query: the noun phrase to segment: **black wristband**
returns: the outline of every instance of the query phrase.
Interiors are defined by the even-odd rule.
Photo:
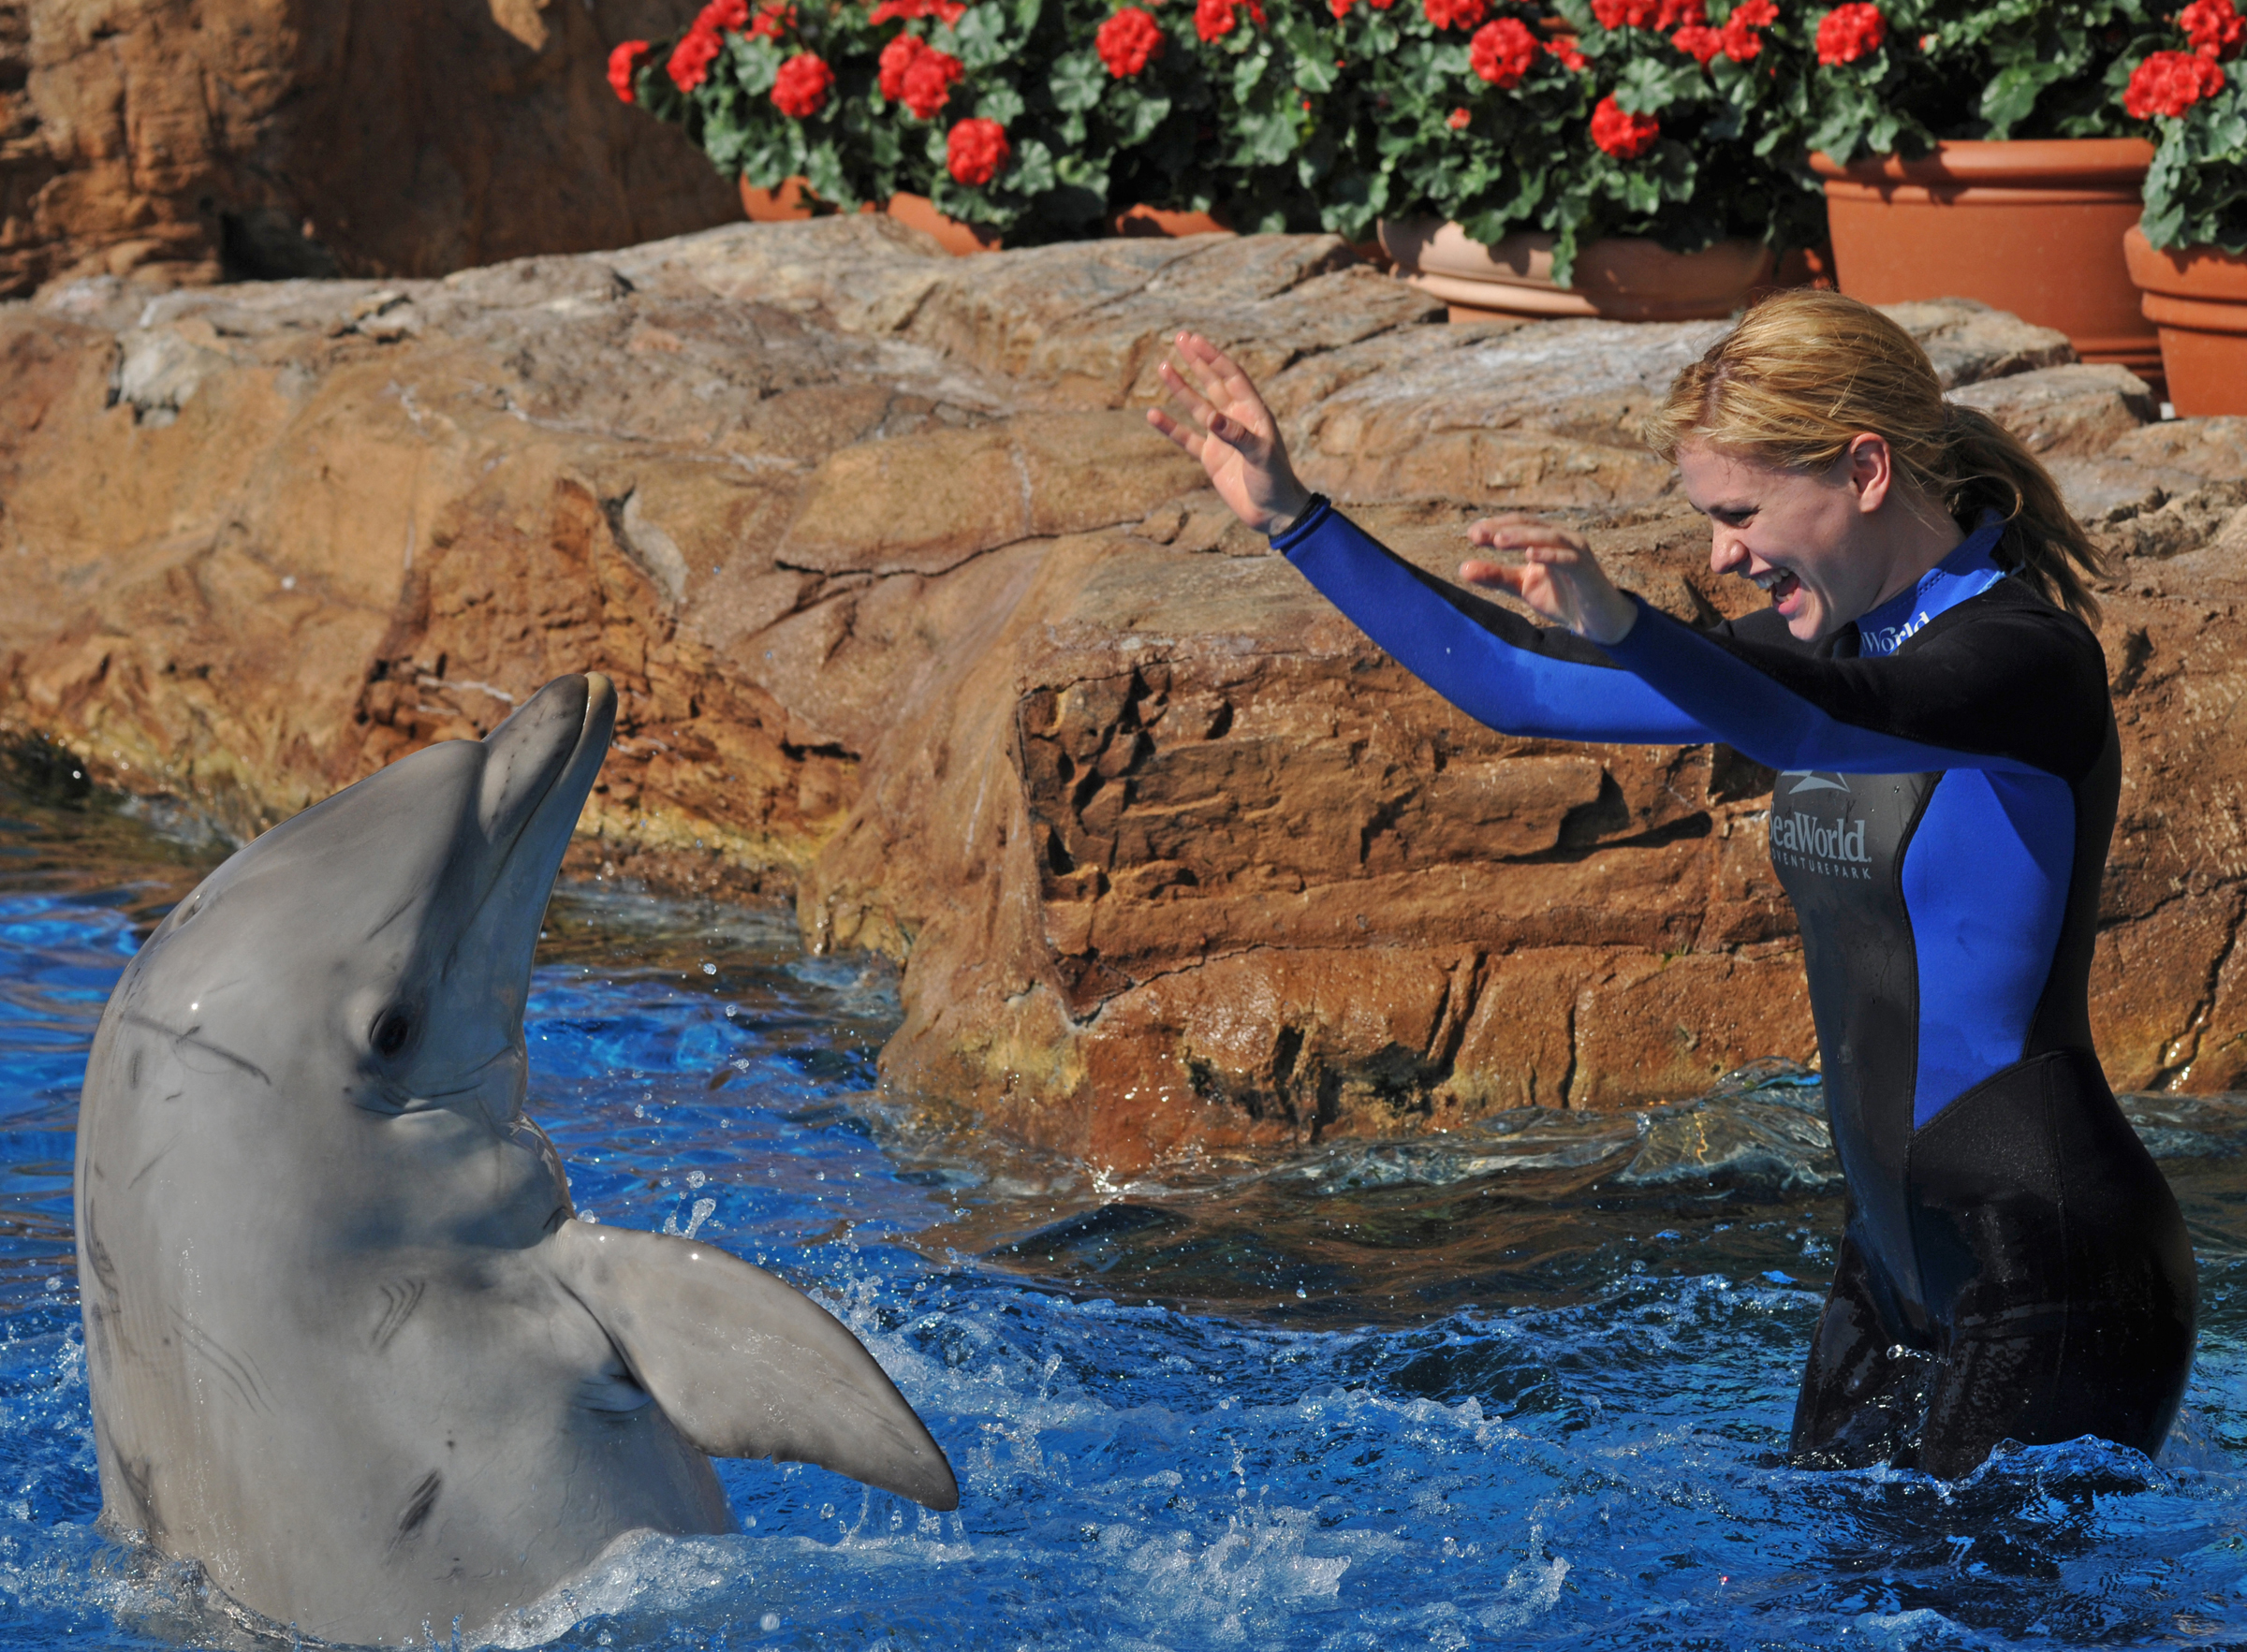
[[[1331,500],[1322,493],[1314,493],[1310,497],[1305,509],[1291,521],[1286,528],[1267,534],[1268,539],[1276,546],[1280,540],[1293,534],[1331,507]]]

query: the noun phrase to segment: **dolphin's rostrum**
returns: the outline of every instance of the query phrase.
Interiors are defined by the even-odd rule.
[[[196,1560],[241,1605],[325,1641],[398,1643],[431,1624],[474,1630],[572,1577],[625,1531],[721,1532],[734,1524],[708,1455],[812,1461],[942,1510],[958,1502],[946,1457],[874,1361],[840,1323],[772,1276],[704,1243],[577,1221],[554,1148],[521,1111],[526,1068],[522,1018],[534,948],[553,877],[611,735],[616,696],[593,675],[553,681],[482,741],[445,741],[405,758],[269,832],[221,866],[161,924],[123,974],[97,1032],[81,1108],[75,1185],[78,1250],[105,1522]]]

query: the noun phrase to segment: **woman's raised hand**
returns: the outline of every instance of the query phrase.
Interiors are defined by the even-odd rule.
[[[1249,378],[1229,358],[1200,334],[1185,332],[1174,339],[1174,358],[1158,368],[1176,413],[1158,407],[1148,409],[1148,422],[1199,461],[1225,504],[1250,528],[1268,534],[1280,533],[1308,511],[1312,496],[1295,476],[1273,418]]]
[[[1637,607],[1610,582],[1583,539],[1530,516],[1511,515],[1475,521],[1466,532],[1471,544],[1522,553],[1523,561],[1518,565],[1474,559],[1461,564],[1460,578],[1469,584],[1505,590],[1518,596],[1541,616],[1599,644],[1620,642],[1637,620]]]

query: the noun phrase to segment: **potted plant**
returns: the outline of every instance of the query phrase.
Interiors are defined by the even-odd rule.
[[[2247,96],[2236,66],[2247,29],[2232,0],[2194,0],[2176,18],[2177,41],[2148,55],[2132,68],[2124,98],[2129,112],[2159,131],[2158,147],[2146,181],[2144,217],[2124,237],[2125,256],[2146,315],[2158,329],[2171,402],[2182,415],[2247,414]]]
[[[1367,5],[1355,52],[1366,60],[1377,137],[1366,197],[1383,216],[1383,245],[1421,285],[1463,310],[1654,319],[1730,314],[1771,272],[1775,252],[1822,240],[1815,187],[1769,116],[1780,88],[1769,71],[1780,11],[1767,0],[1559,0],[1557,21],[1531,7],[1488,6],[1484,0],[1420,0],[1376,12]]]
[[[1852,0],[1826,10],[1793,46],[1791,115],[1825,186],[1839,286],[1877,303],[1948,296],[1974,298],[2067,332],[2079,356],[2159,376],[2159,348],[2116,248],[2140,210],[2140,187],[2154,151],[2122,105],[2130,63],[2143,54],[2150,28],[2143,0],[2018,0],[1993,7],[1973,0]]]
[[[1116,200],[1207,208],[1215,173],[1202,134],[1212,102],[1201,58],[1142,7],[1112,8],[1097,0],[712,0],[677,37],[618,46],[609,75],[618,95],[683,126],[723,171],[739,178],[752,214],[866,209],[890,211],[961,247],[1035,242],[1098,232]]]

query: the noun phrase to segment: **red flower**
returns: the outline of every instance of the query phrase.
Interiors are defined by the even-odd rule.
[[[1470,110],[1462,107],[1454,109],[1447,118],[1447,124],[1453,130],[1464,129],[1470,123],[1472,118]]]
[[[2233,56],[2247,32],[2247,20],[2240,17],[2231,0],[2195,0],[2179,13],[2176,20],[2197,54],[2213,62]]]
[[[706,80],[709,66],[723,48],[716,33],[703,29],[698,25],[688,31],[676,45],[667,66],[667,73],[681,92],[690,92]]]
[[[2226,81],[2223,71],[2214,62],[2196,53],[2169,51],[2152,53],[2134,70],[2124,95],[2125,110],[2134,118],[2144,120],[2157,116],[2181,116],[2196,104],[2222,88]]]
[[[1727,58],[1736,63],[1745,63],[1759,55],[1763,41],[1758,29],[1776,22],[1778,13],[1773,0],[1742,0],[1741,4],[1735,6],[1719,32],[1721,48]]]
[[[994,121],[970,117],[955,124],[947,137],[947,168],[953,179],[962,184],[978,187],[989,183],[1006,168],[1011,157],[1011,148],[1002,126]]]
[[[764,0],[747,32],[751,38],[779,38],[785,31],[793,30],[797,25],[796,7],[787,0]]]
[[[1630,113],[1622,110],[1612,95],[1603,98],[1595,108],[1591,122],[1591,134],[1597,146],[1609,154],[1623,161],[1638,158],[1652,147],[1660,134],[1659,123],[1655,118]]]
[[[902,33],[884,47],[878,58],[877,81],[881,95],[887,101],[894,103],[902,100],[905,72],[926,47],[926,43],[920,37],[907,33]]]
[[[1628,27],[1648,28],[1653,26],[1661,11],[1660,0],[1591,0],[1593,13],[1603,29],[1613,30]]]
[[[1238,10],[1247,9],[1256,24],[1262,25],[1266,20],[1259,0],[1197,0],[1195,22],[1197,34],[1204,42],[1212,42],[1232,31],[1236,25]]]
[[[1571,36],[1559,36],[1546,42],[1546,51],[1561,61],[1564,67],[1577,72],[1585,72],[1589,67],[1589,60],[1579,51],[1578,37]]]
[[[748,20],[748,0],[709,0],[692,26],[696,29],[714,33],[727,29],[739,30],[746,26]]]
[[[960,0],[878,0],[869,18],[870,24],[877,26],[884,22],[899,19],[913,20],[933,16],[947,25],[957,22],[969,7]]]
[[[948,100],[950,89],[964,74],[964,65],[958,59],[935,48],[924,47],[906,67],[903,76],[902,100],[912,114],[921,120],[933,120]]]
[[[1354,4],[1354,0],[1329,0],[1329,10],[1335,21],[1340,22],[1346,18]]]
[[[1439,29],[1452,27],[1474,28],[1482,22],[1488,12],[1488,0],[1423,0],[1424,12],[1431,24]]]
[[[1096,51],[1113,78],[1128,78],[1139,74],[1161,51],[1166,37],[1150,13],[1138,7],[1127,7],[1114,13],[1100,26],[1095,37]]]
[[[1654,27],[1658,30],[1667,30],[1680,26],[1706,24],[1707,20],[1704,0],[1660,0]]]
[[[1470,66],[1476,76],[1505,90],[1519,85],[1534,66],[1538,51],[1538,42],[1529,28],[1518,19],[1507,17],[1483,25],[1470,41]],[[1465,124],[1455,119],[1454,125]]]
[[[1725,48],[1725,35],[1704,24],[1688,24],[1676,32],[1671,37],[1672,45],[1705,66]]]
[[[784,114],[799,120],[810,118],[823,109],[835,79],[832,70],[818,55],[810,52],[800,52],[786,60],[778,69],[771,95],[772,103]]]
[[[650,50],[650,41],[633,40],[619,44],[609,56],[608,80],[618,99],[628,104],[634,102],[633,77],[637,59]]]
[[[1817,61],[1826,66],[1839,66],[1854,62],[1879,49],[1885,38],[1887,23],[1876,6],[1865,0],[1853,0],[1828,12],[1821,20],[1816,34]]]

